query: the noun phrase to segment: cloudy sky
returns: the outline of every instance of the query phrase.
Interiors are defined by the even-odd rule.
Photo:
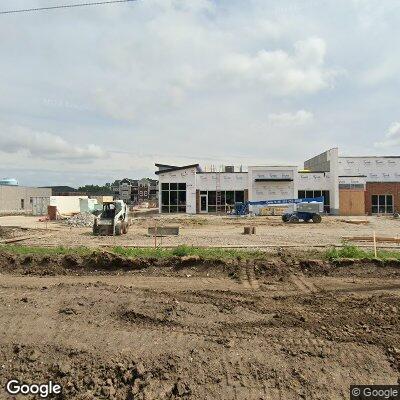
[[[233,164],[237,165],[287,163],[300,165],[305,159],[337,145],[343,155],[400,154],[400,53],[397,46],[400,33],[400,2],[396,0],[278,0],[139,0],[131,3],[20,14],[0,15],[0,177],[15,177],[24,185],[68,184],[73,186],[90,183],[100,184],[124,177],[154,176],[154,162],[184,164],[199,162],[203,165]],[[1,0],[0,10],[78,3],[84,0]]]

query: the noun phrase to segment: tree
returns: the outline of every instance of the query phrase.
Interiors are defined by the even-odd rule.
[[[106,186],[92,185],[84,185],[86,186],[82,186],[77,189],[78,192],[84,192],[88,194],[89,195],[112,195],[113,193],[110,187]]]

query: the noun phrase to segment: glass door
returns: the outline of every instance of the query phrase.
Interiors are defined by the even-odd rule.
[[[200,197],[200,213],[207,213],[208,211],[208,199],[207,194],[201,194]]]

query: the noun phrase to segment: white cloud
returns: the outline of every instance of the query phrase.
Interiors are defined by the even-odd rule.
[[[177,157],[183,154],[201,162],[212,156],[212,164],[232,155],[254,162],[258,158],[267,163],[274,159],[290,162],[302,161],[305,152],[298,144],[307,140],[309,156],[337,144],[345,152],[363,139],[365,146],[372,147],[383,121],[394,121],[389,114],[397,107],[399,54],[394,38],[400,35],[400,13],[394,12],[400,6],[377,0],[359,0],[357,7],[348,2],[321,2],[310,0],[304,2],[255,0],[249,2],[204,0],[146,0],[129,4],[98,7],[78,8],[59,12],[18,15],[2,20],[0,36],[9,38],[0,42],[2,81],[0,103],[0,120],[31,128],[26,135],[13,137],[15,130],[0,128],[0,147],[15,153],[0,152],[0,175],[9,175],[8,168],[13,166],[30,171],[35,167],[43,171],[58,168],[81,176],[82,165],[68,160],[92,160],[84,169],[99,175],[98,180],[109,179],[103,171],[120,170],[114,177],[123,176],[138,177],[144,173],[152,175],[155,161],[183,163],[190,161]],[[14,7],[16,0],[1,0],[4,8]],[[42,184],[48,184],[49,175],[41,172]],[[366,16],[368,24],[360,23],[358,15]],[[111,154],[105,161],[102,148]],[[363,72],[367,82],[378,84],[362,84]],[[306,112],[315,112],[315,119]],[[130,154],[113,153],[120,150]]]
[[[378,148],[386,148],[400,146],[400,122],[396,121],[397,122],[392,123],[387,132],[383,141],[374,143],[374,146]]]
[[[85,145],[78,145],[68,142],[59,136],[46,132],[35,131],[27,127],[21,126],[7,126],[1,123],[0,140],[0,151],[10,153],[15,153],[24,152],[36,158],[55,160],[59,159],[85,162],[106,157],[107,153],[98,146],[93,144]]]
[[[313,113],[308,111],[302,110],[292,113],[287,112],[279,113],[269,114],[267,118],[269,123],[274,126],[302,126],[310,123],[313,121],[314,117]]]
[[[269,94],[282,95],[313,93],[326,88],[332,85],[336,70],[323,67],[326,50],[325,42],[320,38],[310,38],[303,41],[299,41],[294,44],[294,52],[292,55],[285,51],[281,50],[260,50],[253,56],[238,53],[228,56],[225,60],[223,66],[224,73],[237,85],[262,86]]]

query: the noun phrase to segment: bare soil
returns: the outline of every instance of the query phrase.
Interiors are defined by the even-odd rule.
[[[249,262],[239,261],[212,263],[196,258],[171,259],[167,261],[147,260],[125,260],[107,253],[78,257],[17,256],[3,253],[0,257],[0,326],[1,387],[9,378],[17,378],[25,382],[42,382],[50,379],[63,385],[63,399],[349,399],[349,384],[395,384],[400,382],[400,266],[398,262],[344,261],[336,263],[298,258],[298,254],[282,253],[263,261]],[[9,398],[3,392],[0,398]]]

